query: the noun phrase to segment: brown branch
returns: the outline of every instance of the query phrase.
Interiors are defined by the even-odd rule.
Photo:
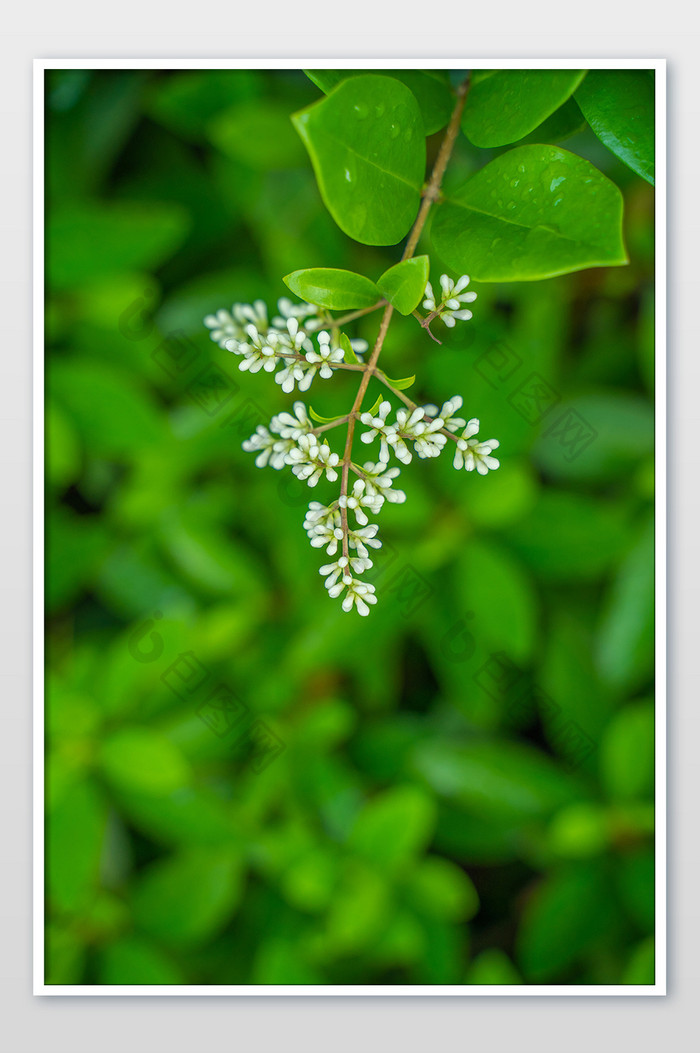
[[[457,90],[457,100],[429,180],[424,192],[418,215],[408,238],[402,257],[403,261],[413,256],[432,205],[439,197],[442,180],[457,138],[470,80],[469,75]],[[407,404],[412,403],[391,385],[376,369],[394,308],[388,303],[383,314],[377,338],[370,358],[366,366],[350,413],[342,463],[341,486],[341,497],[347,497],[352,447],[356,420],[360,414],[360,408],[372,375],[376,376]],[[348,511],[347,507],[341,507],[342,553],[349,561]]]

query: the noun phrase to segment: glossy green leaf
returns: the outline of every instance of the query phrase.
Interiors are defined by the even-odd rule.
[[[654,81],[645,70],[591,70],[576,92],[576,101],[596,135],[617,157],[648,182],[654,185],[655,127],[655,102]]]
[[[581,82],[586,72],[581,70],[519,69],[479,70],[473,74],[473,82],[467,97],[462,118],[462,129],[473,144],[480,147],[497,147],[518,141],[536,128],[568,99]]]
[[[372,306],[382,298],[376,284],[364,276],[346,270],[329,268],[309,268],[292,272],[282,279],[290,290],[311,304],[333,310],[347,310]]]
[[[474,611],[477,621],[480,645],[492,652],[503,650],[516,662],[524,662],[530,657],[535,641],[535,629],[537,622],[537,599],[530,579],[524,570],[505,548],[474,539],[465,548],[459,561],[457,581],[461,599],[467,609]]]
[[[587,124],[586,120],[576,102],[574,97],[571,97],[549,117],[529,134],[519,141],[518,145],[525,145],[531,143],[559,143],[583,131]]]
[[[322,198],[336,222],[346,234],[366,245],[392,245],[401,240],[408,232],[418,212],[421,188],[425,172],[425,141],[421,114],[414,96],[403,84],[391,78],[368,75],[343,81],[325,98],[294,115],[292,119],[310,155]]]
[[[237,856],[229,850],[214,848],[192,850],[154,864],[145,871],[133,895],[134,917],[136,923],[143,931],[169,945],[191,945],[209,937],[223,925],[237,906],[241,892],[241,868]]]
[[[446,71],[438,70],[377,70],[372,72],[396,79],[406,85],[414,95],[421,111],[426,135],[430,135],[438,131],[448,123],[453,103],[452,95]],[[304,71],[311,81],[326,94],[343,81],[351,77],[368,76],[368,70],[308,70]]]
[[[613,266],[628,262],[622,238],[623,198],[618,188],[586,160],[554,146],[534,145],[518,147],[504,154],[482,168],[437,208],[431,234],[435,250],[450,268],[484,282],[538,280],[594,266]]]
[[[425,255],[404,260],[387,270],[377,281],[377,286],[384,297],[400,314],[409,315],[417,308],[424,295],[429,275],[429,259],[428,255]]]

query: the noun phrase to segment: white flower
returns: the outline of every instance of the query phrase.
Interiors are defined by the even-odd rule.
[[[306,360],[314,366],[314,373],[317,369],[322,379],[329,379],[333,376],[332,364],[343,362],[344,354],[342,348],[332,349],[330,334],[326,331],[320,331],[317,336],[318,344],[318,351],[311,349],[306,352]]]
[[[326,581],[329,594],[332,598],[338,598],[346,589],[347,592],[342,602],[342,611],[349,612],[355,606],[360,615],[365,616],[369,614],[369,605],[377,603],[374,585],[363,582],[353,576],[348,567],[344,564],[339,570],[337,577],[342,573],[341,581],[334,580],[330,587]],[[323,567],[321,573],[329,568]],[[355,560],[350,560],[351,566]]]
[[[368,491],[364,480],[359,479],[354,482],[352,494],[348,495],[341,495],[338,500],[339,507],[348,509],[353,511],[359,524],[363,526],[367,525],[368,518],[363,509],[368,507],[373,514],[378,514],[384,502],[384,497],[376,491]]]
[[[304,302],[296,304],[288,298],[285,297],[278,300],[278,310],[281,317],[277,317],[273,318],[273,326],[278,329],[284,330],[289,319],[294,318],[301,320],[309,319],[309,316],[316,316],[318,310],[315,306]],[[308,329],[308,321],[303,321],[304,327]]]
[[[439,434],[443,424],[442,419],[438,417],[429,421],[425,420],[425,407],[417,407],[412,410],[404,408],[398,409],[393,433],[387,436],[387,440],[391,446],[395,454],[403,463],[408,464],[412,458],[412,453],[405,440],[414,441],[416,453],[423,458],[437,456],[446,442],[446,437]]]
[[[242,443],[242,448],[247,452],[258,452],[255,462],[257,467],[264,467],[269,463],[272,468],[281,469],[286,462],[286,455],[294,444],[290,441],[280,441],[271,434],[265,426],[258,425],[254,434]]]
[[[440,410],[434,405],[427,405],[423,406],[426,416],[439,417],[443,422],[443,427],[451,432],[455,432],[466,426],[466,420],[460,417],[453,416],[462,408],[463,400],[461,396],[455,395],[445,402]]]
[[[282,389],[285,393],[291,393],[296,385],[299,391],[306,391],[310,386],[315,372],[311,369],[305,370],[303,366],[299,361],[289,360],[284,360],[287,362],[286,366],[275,374],[275,382],[281,385]]]
[[[334,555],[343,536],[341,525],[341,516],[336,503],[329,507],[316,502],[311,502],[305,518],[304,525],[313,548],[325,547],[327,554]]]
[[[376,437],[380,438],[380,444],[379,460],[387,464],[390,458],[388,443],[389,434],[393,434],[393,426],[387,425],[386,418],[392,407],[388,400],[383,400],[379,407],[378,415],[373,417],[371,413],[367,412],[361,414],[360,419],[363,424],[371,428],[370,431],[362,433],[360,437],[362,442],[370,444]]]
[[[233,346],[227,345],[228,349],[244,356],[239,364],[239,370],[248,370],[252,373],[258,372],[262,368],[268,372],[273,371],[277,364],[277,337],[272,332],[265,335],[260,333],[254,325],[250,324],[246,328],[247,342]]]
[[[367,558],[369,554],[367,547],[377,548],[381,548],[381,542],[376,537],[379,527],[375,524],[370,524],[358,529],[348,529],[348,543],[350,547],[355,549],[360,557]]]
[[[360,574],[374,566],[371,560],[358,557],[351,557],[341,556],[337,561],[323,566],[319,569],[319,573],[326,578],[325,587],[331,591],[341,577],[343,584],[349,584],[353,573]]]
[[[393,489],[393,482],[400,474],[400,470],[397,466],[389,468],[381,462],[374,463],[368,462],[363,465],[362,470],[364,474],[368,493],[375,493],[392,503],[403,503],[406,499],[405,491]]]
[[[257,300],[252,304],[234,304],[230,313],[222,309],[204,319],[204,324],[212,330],[210,334],[211,339],[217,342],[223,349],[234,350],[230,345],[245,341],[247,324],[252,324],[260,331],[267,331],[268,327],[267,309],[265,303],[261,300]]]
[[[489,470],[495,470],[499,468],[500,464],[499,460],[491,455],[493,450],[499,447],[499,441],[494,439],[483,441],[476,438],[480,425],[478,419],[473,418],[468,423],[462,435],[458,440],[453,462],[454,467],[459,470],[463,467],[468,471],[477,470],[479,474],[486,475]]]
[[[423,307],[431,313],[435,312],[449,328],[454,327],[456,320],[467,320],[472,318],[472,312],[462,307],[463,304],[472,302],[478,297],[474,291],[464,292],[470,281],[469,275],[463,275],[456,283],[444,273],[440,278],[440,284],[442,292],[441,300],[437,301],[430,282],[426,286],[426,298],[423,303]]]
[[[270,423],[270,429],[285,439],[292,439],[296,441],[300,436],[314,429],[314,424],[308,416],[305,404],[299,400],[293,403],[294,416],[287,412],[283,412],[273,417]]]
[[[328,481],[334,481],[339,477],[335,467],[340,461],[337,453],[332,452],[326,441],[319,442],[316,436],[309,434],[300,436],[296,446],[290,450],[286,457],[286,463],[292,466],[293,473],[312,487],[316,485],[324,472]]]

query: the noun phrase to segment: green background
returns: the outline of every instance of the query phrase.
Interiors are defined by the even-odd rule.
[[[439,347],[410,318],[393,317],[381,362],[391,377],[418,376],[412,398],[438,403],[459,392],[484,437],[499,437],[501,469],[484,478],[452,470],[450,459],[414,463],[401,473],[407,504],[385,506],[373,572],[380,602],[364,620],[327,598],[302,522],[307,501],[332,496],[330,483],[311,491],[286,471],[258,470],[240,442],[292,401],[266,374],[248,375],[209,339],[202,317],[234,302],[283,297],[282,275],[307,266],[344,267],[376,279],[401,253],[358,245],[340,232],[320,202],[310,163],[288,116],[320,95],[299,71],[56,71],[47,74],[47,982],[54,984],[647,984],[653,982],[653,188],[610,155],[589,129],[563,144],[594,163],[623,190],[629,266],[586,271],[538,283],[478,286],[473,320],[448,331],[438,323]],[[357,383],[349,373],[314,385],[306,400],[322,415],[347,412]],[[461,135],[445,185],[454,186],[500,151],[475,149]],[[369,315],[350,332],[372,341],[379,317]],[[433,281],[443,268],[431,254]]]

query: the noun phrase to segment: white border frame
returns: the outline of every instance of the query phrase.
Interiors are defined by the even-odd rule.
[[[666,917],[667,805],[667,661],[666,571],[667,567],[667,461],[666,230],[667,208],[666,133],[666,59],[461,59],[344,59],[298,58],[225,60],[195,59],[34,59],[33,200],[33,631],[34,649],[33,704],[33,994],[39,996],[159,997],[164,996],[401,996],[520,997],[543,996],[666,996],[667,956]],[[655,71],[656,162],[655,261],[655,584],[656,588],[655,657],[656,706],[655,711],[655,804],[657,819],[655,847],[655,911],[656,977],[654,985],[530,985],[526,986],[410,985],[125,985],[45,985],[44,976],[44,454],[44,74],[49,69],[281,69],[357,68],[380,69],[432,68],[437,69],[524,68],[651,69]]]

